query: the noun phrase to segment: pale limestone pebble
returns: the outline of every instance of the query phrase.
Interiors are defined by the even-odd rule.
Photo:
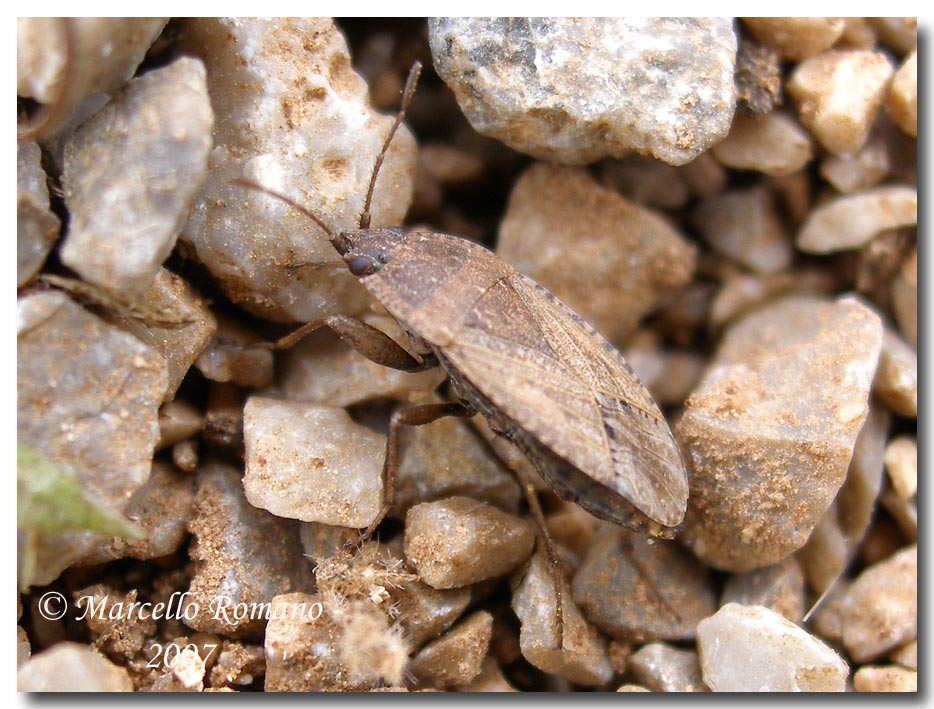
[[[862,666],[853,674],[853,685],[856,692],[918,692],[918,674],[917,670],[891,665],[891,666]]]
[[[92,648],[72,642],[64,642],[33,656],[17,670],[17,692],[130,692],[133,688],[133,683],[126,669],[116,665]]]
[[[244,433],[246,468],[243,485],[249,504],[271,511],[275,516],[347,527],[365,528],[376,519],[382,504],[382,467],[385,454],[385,437],[353,421],[345,411],[338,408],[251,396],[244,407]]]
[[[237,637],[256,634],[266,625],[265,618],[249,613],[250,609],[271,601],[279,594],[296,589],[310,589],[315,587],[310,565],[303,554],[297,522],[279,518],[249,504],[245,497],[239,471],[226,464],[215,462],[207,465],[198,472],[193,514],[187,526],[194,538],[189,550],[193,565],[191,582],[182,612],[184,621],[192,629]]]
[[[820,162],[820,175],[839,192],[847,194],[872,189],[889,174],[890,162],[886,142],[880,137],[872,138],[855,154],[843,156],[828,155]]]
[[[756,273],[772,273],[786,269],[791,264],[793,248],[788,233],[777,212],[773,193],[763,184],[751,188],[731,190],[701,202],[693,212],[693,221],[703,237],[716,251]]]
[[[187,524],[191,514],[194,496],[194,485],[193,478],[159,461],[153,463],[149,479],[131,498],[124,512],[125,517],[143,529],[145,536],[139,540],[116,538],[100,543],[78,562],[82,565],[96,564],[122,558],[150,559],[166,556],[175,552],[187,538]]]
[[[523,519],[506,513],[487,503],[465,497],[453,497],[433,502],[423,503],[410,508],[406,516],[404,546],[406,560],[425,583],[437,589],[456,588],[507,574],[529,558],[535,542],[535,536],[531,525]]]
[[[45,173],[41,165],[41,152],[37,143],[30,141],[17,141],[17,288],[27,284],[40,270],[58,237],[60,229],[60,219],[50,210],[49,195]]]
[[[762,606],[779,613],[790,621],[797,623],[802,620],[805,610],[805,589],[804,576],[800,562],[794,557],[790,557],[777,564],[740,574],[731,575],[724,585],[720,601],[721,606],[731,603]]]
[[[912,545],[901,550],[892,556],[865,569],[850,586],[843,603],[842,614],[842,635],[843,643],[852,659],[858,663],[864,663],[882,657],[893,649],[917,637],[917,600],[918,588],[917,545]]]
[[[713,156],[712,151],[707,151],[688,163],[680,167],[679,174],[682,180],[687,187],[691,195],[701,198],[709,197],[719,193],[725,188],[729,178],[727,171],[721,163]]]
[[[200,459],[198,452],[198,442],[191,440],[186,440],[175,445],[172,449],[172,463],[179,469],[187,473],[192,473],[197,469]]]
[[[856,154],[863,146],[870,132],[894,71],[893,63],[883,51],[841,50],[827,51],[799,63],[787,81],[786,88],[797,110],[800,121],[828,151],[836,155]]]
[[[160,407],[158,415],[159,429],[159,440],[156,447],[158,449],[169,447],[194,436],[200,432],[204,424],[204,415],[190,403],[182,400],[174,400],[165,403]]]
[[[518,690],[505,678],[499,665],[494,658],[487,656],[482,660],[480,673],[467,683],[453,687],[458,692],[517,692]]]
[[[470,588],[436,589],[416,579],[404,579],[392,584],[387,590],[392,603],[393,612],[398,614],[398,623],[403,629],[405,638],[413,647],[417,647],[430,640],[436,638],[449,628],[463,613],[473,600]]]
[[[608,657],[607,642],[585,618],[572,597],[570,585],[563,583],[562,591],[563,623],[563,647],[559,649],[556,613],[556,597],[554,581],[545,550],[539,549],[533,556],[530,564],[513,591],[511,605],[521,624],[519,640],[522,656],[534,666],[546,673],[557,675],[573,683],[588,686],[603,685],[613,677],[613,669]]]
[[[608,160],[602,164],[600,172],[601,181],[608,186],[614,188],[629,200],[642,205],[663,210],[675,210],[685,206],[690,196],[686,184],[680,179],[683,168],[678,168],[647,156],[632,155],[615,160]]]
[[[232,317],[221,315],[218,319],[216,334],[202,349],[194,364],[205,377],[216,382],[229,382],[245,388],[262,388],[268,386],[274,379],[274,353],[267,343],[262,342],[258,336]]]
[[[309,322],[334,313],[362,313],[370,299],[365,290],[349,272],[321,230],[305,216],[283,202],[230,182],[242,176],[267,188],[283,192],[321,219],[333,232],[357,227],[377,155],[394,120],[371,109],[364,80],[353,70],[345,39],[330,19],[205,19],[189,20],[182,35],[180,49],[202,57],[208,70],[208,86],[217,117],[210,173],[181,237],[192,244],[199,258],[234,302],[267,319],[286,322]],[[379,175],[370,211],[374,228],[400,224],[411,200],[417,150],[411,133],[402,125],[394,137]],[[295,264],[311,264],[297,270]]]
[[[209,681],[212,687],[219,689],[231,686],[240,687],[251,685],[257,678],[265,676],[266,660],[263,646],[252,645],[224,639],[219,652],[209,674]]]
[[[758,606],[747,606],[730,603],[699,623],[697,629],[699,654],[705,684],[714,692],[745,692],[760,691],[783,692],[844,692],[849,672],[848,665],[837,653],[819,639],[772,610]]]
[[[628,683],[620,686],[616,691],[619,692],[650,692],[652,691],[640,685]]]
[[[916,639],[898,648],[890,654],[890,659],[895,662],[909,669],[918,670],[918,644]]]
[[[343,407],[374,400],[395,399],[407,402],[436,388],[447,376],[441,367],[413,373],[404,372],[377,364],[364,357],[330,331],[318,331],[281,355],[278,370],[278,381],[285,398]],[[362,317],[363,321],[387,334],[399,343],[406,343],[405,335],[396,321],[388,316],[369,313]]]
[[[415,654],[405,671],[413,677],[415,686],[442,689],[465,684],[476,678],[481,672],[483,659],[487,656],[492,630],[492,615],[485,611],[477,611],[457,624],[442,636],[432,641]]]
[[[47,143],[69,126],[77,125],[98,109],[131,78],[151,45],[163,29],[168,18],[107,18],[101,17],[67,18],[36,18],[18,17],[17,22],[17,95],[33,98],[55,114],[41,129],[40,138]],[[70,45],[64,41],[65,31],[71,37]]]
[[[217,321],[206,302],[187,281],[165,268],[160,268],[150,286],[134,305],[144,313],[141,317],[130,317],[114,314],[109,315],[108,320],[120,326],[160,353],[166,361],[169,378],[169,384],[164,398],[166,402],[173,400],[180,385],[192,365],[213,339],[217,330]]]
[[[704,692],[709,691],[703,682],[698,654],[695,650],[685,650],[663,643],[657,642],[644,645],[631,656],[628,666],[633,678],[639,683],[653,691],[666,692]]]
[[[845,18],[831,17],[744,17],[743,22],[757,40],[777,50],[785,60],[798,61],[816,55],[833,46],[845,30]]]
[[[798,553],[811,588],[820,594],[834,584],[849,564],[870,527],[876,510],[879,494],[883,481],[883,458],[890,425],[890,415],[872,404],[865,422],[856,440],[845,480],[832,503],[815,527],[806,544]]]
[[[917,188],[906,185],[889,185],[854,194],[838,196],[814,208],[796,236],[796,246],[807,253],[824,254],[863,247],[875,236],[885,231],[917,224]]]
[[[880,317],[853,296],[832,301],[805,296],[789,296],[746,316],[727,331],[703,379],[691,396],[675,431],[688,463],[691,498],[682,538],[702,560],[718,569],[741,572],[776,563],[803,546],[843,484],[858,435],[868,414],[870,388],[881,350],[883,328]]]
[[[198,59],[182,58],[164,68],[156,69],[129,83],[123,92],[79,128],[66,144],[62,182],[70,217],[69,230],[60,252],[63,263],[81,275],[83,279],[122,299],[133,302],[143,296],[151,286],[164,260],[171,252],[194,199],[207,173],[214,117],[208,95],[204,65]]]
[[[729,18],[598,18],[570,20],[565,18],[442,18],[429,20],[429,37],[435,69],[453,91],[461,108],[476,131],[497,138],[514,149],[553,162],[580,164],[633,152],[652,155],[675,166],[688,162],[727,134],[735,103],[733,76],[737,41]]]
[[[813,158],[813,150],[811,138],[795,119],[783,111],[777,110],[756,118],[737,112],[729,133],[726,138],[714,145],[711,152],[722,165],[737,170],[753,170],[774,177],[785,176],[800,172]]]
[[[25,629],[21,626],[17,624],[17,668],[21,667],[31,656],[31,647],[29,639]]]
[[[590,622],[615,639],[637,642],[653,640],[681,640],[694,638],[697,621],[715,612],[716,600],[709,573],[694,557],[674,543],[647,539],[608,523],[603,523],[595,535],[587,555],[575,575],[571,586],[574,600]]]
[[[415,504],[456,496],[465,496],[489,503],[509,513],[517,514],[521,492],[515,476],[499,462],[495,455],[469,423],[457,418],[451,417],[433,422],[430,426],[410,427],[407,432],[396,479],[396,499],[390,514],[400,518]]]
[[[834,292],[839,280],[832,274],[823,269],[802,268],[763,276],[743,273],[734,273],[727,276],[713,298],[708,313],[710,325],[716,330],[774,299],[793,293],[820,295],[828,295]]]
[[[908,500],[914,496],[917,490],[918,476],[918,451],[916,438],[909,436],[903,435],[892,439],[886,447],[884,457],[886,470],[893,489],[898,497],[904,500]]]
[[[159,435],[157,412],[167,387],[166,364],[161,356],[129,334],[106,324],[59,292],[46,291],[17,300],[17,440],[32,445],[48,456],[62,473],[75,475],[85,495],[96,503],[117,512],[123,512],[132,496],[148,481],[154,449]],[[39,537],[36,546],[36,565],[33,584],[50,583],[68,566],[99,543],[101,537],[93,532],[71,532]]]
[[[637,347],[631,347],[624,350],[624,358],[650,392],[658,404],[662,406],[671,405],[678,406],[682,404],[701,377],[706,361],[693,352],[670,349],[652,349]]]
[[[899,53],[904,54],[914,49],[917,43],[917,33],[918,17],[868,17],[868,21],[881,41]]]
[[[550,290],[611,341],[619,341],[627,336],[646,313],[657,307],[666,294],[686,284],[693,274],[697,249],[658,213],[642,207],[601,186],[583,169],[537,163],[522,175],[511,192],[506,214],[500,228],[496,254]]]
[[[917,249],[915,248],[905,260],[892,282],[891,289],[892,307],[896,321],[902,334],[911,345],[917,347],[918,341],[918,264]]]
[[[837,45],[838,48],[873,49],[877,42],[876,34],[871,25],[868,18],[862,17],[846,17],[844,30]]]

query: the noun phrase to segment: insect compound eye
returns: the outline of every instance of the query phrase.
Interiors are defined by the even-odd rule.
[[[371,257],[366,255],[355,255],[347,263],[352,274],[359,277],[369,275],[377,271],[379,266],[375,260]]]

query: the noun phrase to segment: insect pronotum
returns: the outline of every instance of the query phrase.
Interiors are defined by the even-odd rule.
[[[688,484],[680,450],[659,408],[617,349],[550,292],[481,246],[457,236],[427,231],[405,233],[399,228],[370,229],[370,206],[380,165],[411,101],[420,68],[416,62],[406,83],[401,108],[375,162],[358,228],[335,233],[322,220],[286,196],[242,179],[236,182],[280,200],[303,213],[324,231],[351,271],[382,306],[398,321],[410,340],[411,353],[377,329],[351,317],[338,315],[311,322],[278,342],[277,347],[289,347],[314,330],[326,325],[371,361],[408,372],[440,366],[446,370],[457,401],[398,409],[391,417],[383,470],[384,500],[381,512],[362,536],[370,536],[393,504],[398,456],[398,432],[402,425],[423,425],[442,417],[484,415],[493,430],[515,444],[560,497],[575,502],[596,516],[654,537],[671,538],[687,510]],[[544,527],[544,518],[531,483],[522,481],[532,513],[542,531],[555,577],[558,645],[563,647],[563,609],[557,555]]]

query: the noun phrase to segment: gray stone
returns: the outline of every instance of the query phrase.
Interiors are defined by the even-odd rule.
[[[683,650],[664,643],[650,643],[641,648],[631,656],[628,666],[633,678],[650,690],[662,692],[709,692],[703,681],[697,652],[693,650]]]
[[[297,590],[309,590],[315,587],[310,564],[303,554],[297,522],[281,519],[250,505],[244,495],[239,472],[226,464],[212,463],[199,470],[193,512],[188,527],[194,538],[189,552],[193,563],[193,572],[188,596],[181,612],[186,625],[200,631],[220,633],[232,637],[256,635],[266,626],[266,618],[249,611],[271,602],[279,594]]]
[[[470,682],[480,674],[482,661],[487,653],[492,632],[492,616],[487,611],[477,611],[439,638],[431,642],[414,655],[406,670],[413,676],[417,685],[442,689]]]
[[[242,176],[265,187],[288,194],[335,231],[357,227],[376,157],[394,119],[370,109],[365,81],[353,70],[345,39],[330,19],[208,19],[189,20],[179,48],[202,57],[208,71],[208,87],[217,117],[211,171],[182,235],[233,301],[264,318],[287,322],[307,322],[336,312],[360,313],[368,303],[367,293],[347,269],[320,229],[303,215],[282,202],[231,183]],[[372,227],[399,225],[410,202],[416,159],[415,141],[404,125],[396,134],[382,167],[371,207]],[[295,264],[312,264],[295,271]]]
[[[716,601],[709,574],[692,556],[674,543],[647,539],[605,522],[598,530],[585,558],[573,579],[572,587],[574,599],[590,622],[612,637],[625,641],[642,642],[649,640],[680,640],[693,639],[697,622],[715,611]]]
[[[158,408],[166,392],[167,378],[164,358],[129,334],[108,325],[58,292],[47,292],[27,296],[18,301],[17,321],[17,439],[44,452],[64,472],[73,471],[88,498],[116,512],[123,512],[133,495],[149,478],[153,452],[159,435]],[[37,546],[37,566],[33,583],[47,584],[101,539],[91,532],[49,535]]]
[[[688,459],[691,499],[685,520],[683,538],[698,557],[717,568],[739,572],[773,564],[803,546],[844,482],[857,437],[867,416],[869,392],[881,349],[882,324],[878,316],[852,296],[833,301],[793,295],[749,315],[727,331],[704,379],[693,393],[675,431]]]
[[[789,557],[778,564],[731,576],[724,585],[720,603],[721,606],[731,603],[762,606],[779,613],[789,620],[796,623],[800,622],[804,614],[805,591],[804,576],[800,563],[795,557]]]
[[[266,509],[278,516],[345,527],[367,527],[378,515],[382,502],[382,467],[385,454],[385,437],[355,423],[343,409],[277,400],[254,396],[244,406],[244,437],[246,449],[246,471],[243,482],[247,498],[254,506]]]
[[[429,40],[436,70],[454,92],[459,104],[476,130],[540,159],[573,164],[591,162],[607,156],[618,157],[630,151],[649,154],[676,166],[687,163],[727,134],[735,105],[733,74],[737,44],[731,21],[725,18],[606,18],[582,19],[554,18],[437,18],[429,20]]]
[[[151,285],[163,261],[171,251],[193,200],[206,174],[214,118],[207,92],[204,66],[197,59],[183,58],[164,68],[154,70],[129,83],[127,89],[81,127],[66,145],[63,185],[71,217],[69,231],[61,251],[62,261],[86,280],[121,298],[132,302],[143,294]]]
[[[40,165],[41,153],[39,147],[35,142],[21,141],[17,143],[17,287],[21,287],[32,279],[41,268],[58,237],[60,228],[60,220],[50,209],[46,174]]]

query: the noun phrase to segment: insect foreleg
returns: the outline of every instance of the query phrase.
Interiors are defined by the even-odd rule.
[[[327,327],[333,331],[358,352],[372,361],[383,366],[407,372],[417,372],[437,367],[438,363],[433,356],[427,355],[420,360],[411,354],[380,330],[362,321],[344,315],[335,315],[308,323],[277,341],[272,347],[277,350],[288,349],[294,346],[304,338],[322,327]]]
[[[345,546],[353,546],[369,538],[388,513],[394,503],[398,462],[398,442],[399,431],[402,426],[415,426],[428,424],[440,418],[450,416],[471,417],[477,414],[475,410],[462,403],[441,403],[414,406],[395,411],[390,420],[382,476],[384,488],[384,501],[378,516],[361,535],[359,538]]]

